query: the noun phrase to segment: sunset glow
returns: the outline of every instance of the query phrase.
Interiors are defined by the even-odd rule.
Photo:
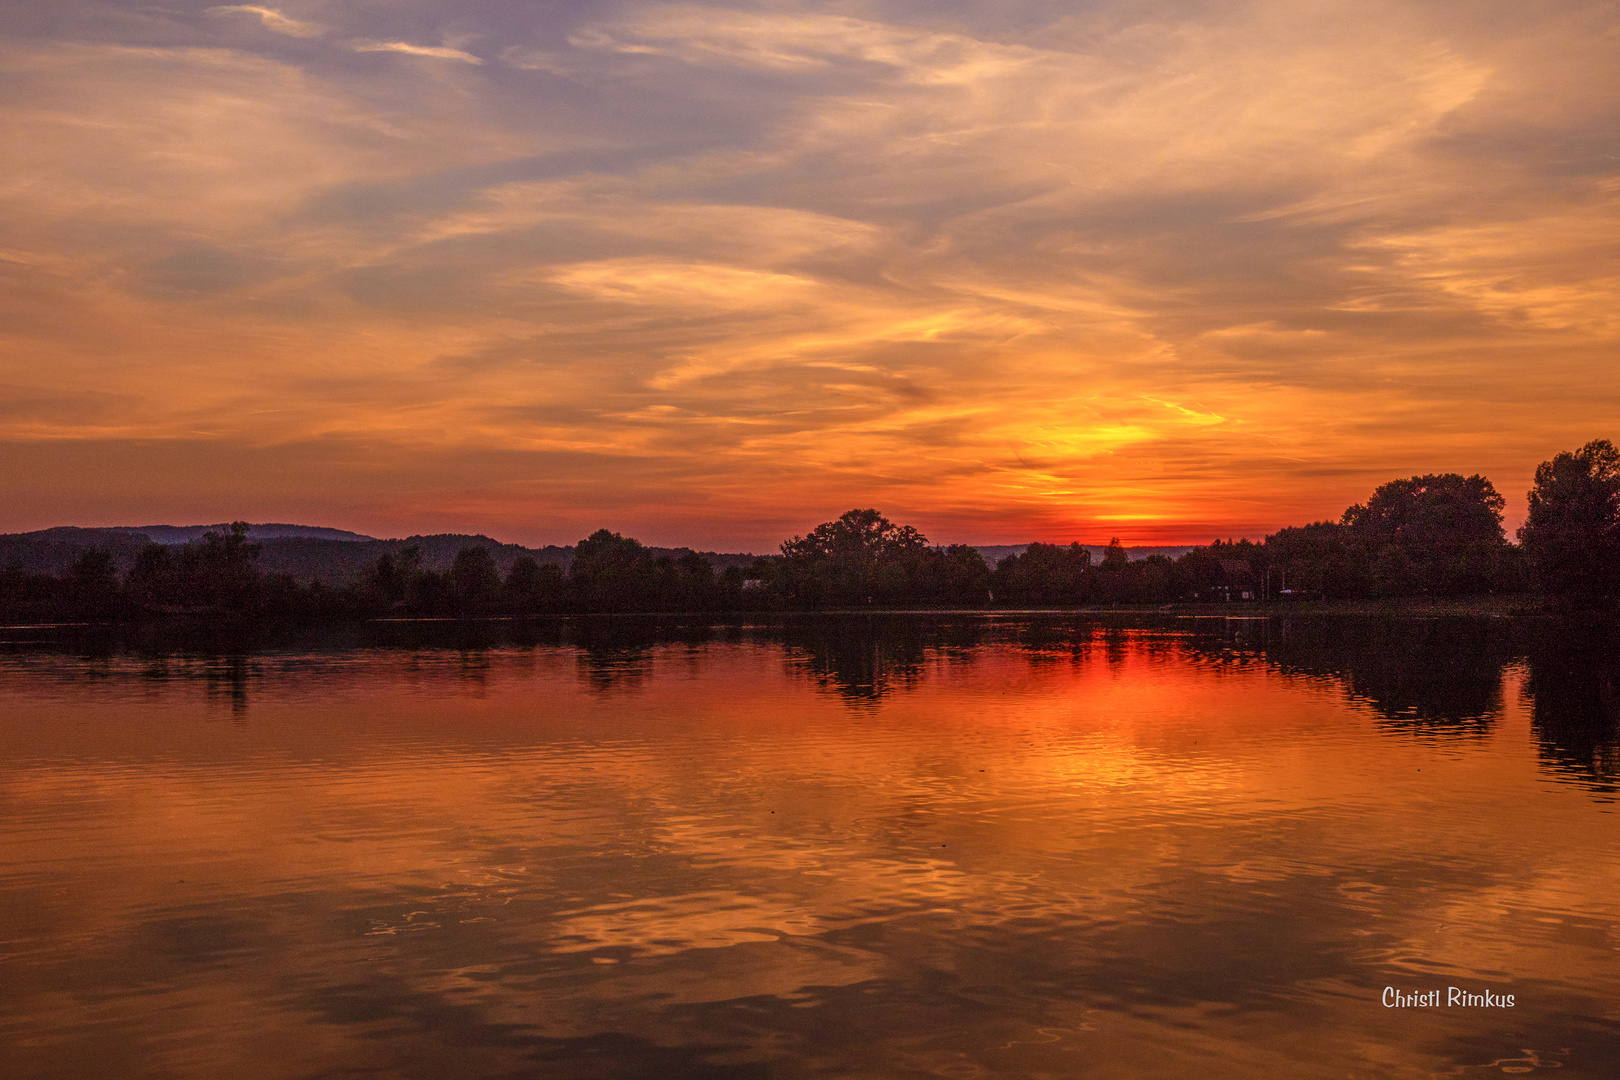
[[[761,552],[853,506],[874,506],[941,542],[1200,543],[1333,516],[1389,478],[1432,472],[1485,473],[1506,497],[1511,531],[1538,461],[1620,432],[1620,18],[1611,4],[1236,3],[702,5],[593,2],[213,5],[64,1],[0,17],[0,532],[51,526],[289,520],[389,536],[458,530],[529,544],[570,543],[604,525],[651,543]]]

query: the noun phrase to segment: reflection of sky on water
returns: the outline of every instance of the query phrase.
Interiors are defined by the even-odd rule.
[[[1445,672],[1423,680],[1409,655],[1377,667],[1372,650],[1298,630],[1189,639],[1166,629],[1009,624],[853,634],[851,652],[834,652],[826,627],[768,627],[672,641],[591,639],[598,655],[634,655],[636,677],[616,681],[572,638],[541,646],[263,653],[225,664],[205,656],[14,654],[0,660],[6,758],[0,765],[0,919],[10,1000],[0,1007],[0,1040],[22,1056],[18,1075],[287,1076],[321,1073],[741,1076],[899,1074],[1014,1076],[1094,1070],[1121,1075],[1424,1075],[1537,1053],[1571,1076],[1599,1076],[1620,1051],[1614,1020],[1620,855],[1599,772],[1547,756],[1548,730],[1588,701],[1577,657],[1549,684],[1548,658],[1486,634],[1402,638]],[[1525,1003],[1509,1015],[1383,1011],[1375,994],[1388,985],[1492,987]],[[1403,726],[1392,701],[1429,719]]]

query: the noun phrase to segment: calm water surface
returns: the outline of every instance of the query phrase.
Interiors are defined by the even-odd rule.
[[[1467,1077],[1557,1070],[1565,1078],[1620,1076],[1620,823],[1616,814],[1617,661],[1600,633],[1433,621],[1357,626],[1187,620],[1131,627],[1060,618],[831,620],[730,628],[608,620],[527,627],[384,627],[354,641],[212,654],[198,643],[50,644],[25,629],[0,633],[0,1073],[9,1078],[576,1077]],[[1443,1006],[1450,988],[1514,999],[1512,1008]],[[1439,994],[1443,1007],[1385,1008],[1385,990]]]

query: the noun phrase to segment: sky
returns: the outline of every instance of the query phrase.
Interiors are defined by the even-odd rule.
[[[1199,543],[1337,516],[1386,480],[1428,472],[1484,473],[1507,498],[1510,534],[1540,460],[1620,431],[1620,13],[1615,2],[1199,2],[1195,0],[694,4],[398,0],[138,4],[61,0],[0,10],[0,532],[55,526],[289,520],[387,536],[462,530],[527,544],[570,543],[602,526],[652,543],[762,552],[852,507],[873,507],[941,542]]]

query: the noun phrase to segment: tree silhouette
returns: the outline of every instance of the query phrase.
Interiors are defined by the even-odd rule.
[[[1092,599],[1094,592],[1091,581],[1091,555],[1077,543],[1065,546],[1032,542],[1022,554],[1010,556],[999,562],[994,573],[994,592],[999,601],[1017,604],[1052,605],[1075,605]]]
[[[81,618],[109,618],[119,614],[120,600],[118,579],[111,554],[101,549],[93,549],[83,553],[75,562],[70,572],[69,594],[76,615]]]
[[[260,550],[259,545],[248,542],[249,524],[243,521],[235,521],[226,534],[207,532],[199,543],[185,545],[181,550],[179,572],[181,602],[194,607],[238,611],[249,609],[259,597],[263,579],[254,565]]]
[[[1563,452],[1538,466],[1529,496],[1529,514],[1519,533],[1539,584],[1547,592],[1584,606],[1610,601],[1620,592],[1620,453],[1609,440],[1593,440],[1575,452]]]
[[[170,601],[175,573],[174,559],[166,546],[150,542],[140,550],[133,565],[126,576],[126,592],[138,603],[147,608],[159,606]]]
[[[398,561],[392,554],[385,552],[378,559],[364,580],[364,587],[369,594],[370,605],[378,610],[387,611],[403,604],[407,585],[405,576],[402,572]]]
[[[783,554],[790,558],[863,558],[874,559],[926,550],[928,546],[927,538],[911,526],[897,526],[874,509],[855,509],[846,512],[835,521],[821,524],[804,537],[796,537],[781,544]]]
[[[1330,600],[1363,597],[1371,592],[1371,564],[1354,540],[1349,528],[1337,522],[1321,521],[1302,526],[1288,527],[1266,537],[1263,551],[1267,566],[1277,571],[1275,586],[1280,591],[1286,587],[1294,594],[1315,594]]]
[[[946,547],[939,555],[941,581],[937,590],[940,599],[953,605],[974,607],[983,606],[991,597],[992,572],[978,550],[968,545],[957,544]]]
[[[1454,473],[1424,475],[1389,482],[1376,489],[1368,503],[1346,509],[1342,522],[1370,565],[1374,593],[1393,596],[1421,592],[1442,595],[1489,591],[1498,574],[1506,545],[1501,519],[1505,501],[1484,476],[1466,477]]]
[[[481,546],[469,545],[461,548],[452,564],[451,577],[458,614],[469,615],[483,612],[496,597],[501,587],[500,575],[488,550]]]
[[[782,581],[790,601],[813,607],[825,604],[860,605],[924,600],[931,554],[927,539],[913,527],[895,525],[874,509],[855,509],[846,512],[835,521],[823,523],[803,537],[795,537],[782,543],[783,563]]]
[[[556,611],[561,607],[564,579],[559,567],[552,562],[541,566],[532,556],[521,556],[513,562],[504,587],[507,601],[516,613],[525,615]]]
[[[644,609],[647,605],[647,598],[653,591],[653,557],[640,542],[605,529],[600,529],[578,543],[570,570],[570,580],[576,604],[586,612],[620,612]]]

